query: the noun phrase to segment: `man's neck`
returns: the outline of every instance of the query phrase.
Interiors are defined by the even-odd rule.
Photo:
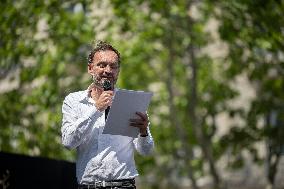
[[[96,101],[100,96],[102,94],[103,90],[103,89],[98,87],[94,85],[90,90],[90,95],[92,99]]]

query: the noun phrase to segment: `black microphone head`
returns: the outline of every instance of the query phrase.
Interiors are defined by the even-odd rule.
[[[112,85],[110,81],[109,80],[105,80],[103,83],[103,87],[104,91],[107,91],[112,89]]]

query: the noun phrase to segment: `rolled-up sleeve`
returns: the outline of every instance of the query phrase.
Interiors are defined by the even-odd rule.
[[[62,135],[62,143],[65,147],[69,149],[73,149],[80,145],[85,138],[91,133],[92,128],[97,120],[103,113],[99,111],[94,107],[96,106],[91,107],[90,109],[81,116],[79,118],[79,104],[78,100],[73,97],[69,95],[63,100],[62,111],[63,116],[62,123],[61,131]]]

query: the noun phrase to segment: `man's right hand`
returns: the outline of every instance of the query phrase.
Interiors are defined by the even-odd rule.
[[[109,106],[111,106],[113,98],[114,92],[112,91],[103,91],[99,97],[96,101],[96,105],[95,105],[98,110],[102,112],[103,111]]]

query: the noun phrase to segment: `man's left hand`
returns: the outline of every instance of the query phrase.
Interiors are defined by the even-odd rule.
[[[135,119],[130,119],[130,126],[136,127],[139,128],[140,132],[141,137],[142,136],[146,136],[148,135],[147,130],[147,129],[149,122],[147,114],[140,112],[136,112],[136,116],[137,115],[140,117]]]

